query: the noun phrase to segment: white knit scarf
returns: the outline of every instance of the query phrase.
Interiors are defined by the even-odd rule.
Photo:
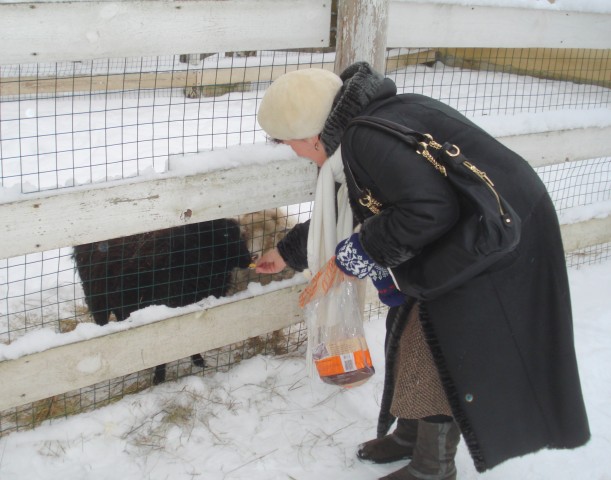
[[[311,215],[307,245],[307,254],[310,273],[313,277],[335,253],[335,249],[338,242],[350,236],[353,230],[353,219],[348,199],[348,194],[341,155],[341,151],[339,147],[334,154],[326,160],[320,170],[317,182],[313,210]],[[306,364],[308,375],[312,378],[316,377],[316,371],[313,361],[313,350],[321,340],[321,333],[324,326],[329,327],[338,321],[335,315],[336,311],[328,302],[324,308],[317,308],[306,315],[306,322],[308,333],[308,339],[306,356],[308,360]],[[335,182],[341,184],[337,194],[337,204],[335,202]],[[337,205],[337,218],[335,206]]]
[[[314,203],[310,221],[307,249],[308,266],[311,274],[315,275],[335,253],[335,249],[338,242],[350,236],[353,230],[353,219],[348,199],[348,195],[341,154],[341,148],[338,148],[334,154],[326,160],[321,168],[318,176]],[[337,196],[337,219],[335,212],[335,182],[341,184]]]

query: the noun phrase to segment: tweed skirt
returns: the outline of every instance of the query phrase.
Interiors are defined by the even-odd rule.
[[[394,391],[390,411],[395,417],[407,419],[417,419],[437,415],[452,415],[451,410],[429,347],[426,342],[420,321],[417,303],[410,311],[407,324],[400,338],[394,371]]]

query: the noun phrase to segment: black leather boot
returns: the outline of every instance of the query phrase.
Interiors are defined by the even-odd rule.
[[[407,466],[380,479],[381,480],[456,480],[457,473],[454,460],[460,438],[460,432],[455,422],[433,423],[420,420],[418,424],[418,435],[413,455],[412,460]]]
[[[418,420],[411,420],[398,418],[397,427],[392,433],[382,438],[371,440],[360,445],[357,452],[358,458],[376,463],[388,463],[412,457],[413,451],[417,437],[418,425]]]

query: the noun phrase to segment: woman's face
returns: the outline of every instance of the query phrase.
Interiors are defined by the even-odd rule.
[[[323,165],[327,158],[327,156],[323,145],[317,136],[305,139],[297,140],[286,140],[281,142],[291,147],[292,149],[298,156],[306,158],[312,161],[320,167]]]

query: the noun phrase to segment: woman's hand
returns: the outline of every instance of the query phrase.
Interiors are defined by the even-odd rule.
[[[286,267],[286,263],[276,248],[269,251],[262,255],[256,263],[256,273],[262,273],[271,274],[280,272]]]

